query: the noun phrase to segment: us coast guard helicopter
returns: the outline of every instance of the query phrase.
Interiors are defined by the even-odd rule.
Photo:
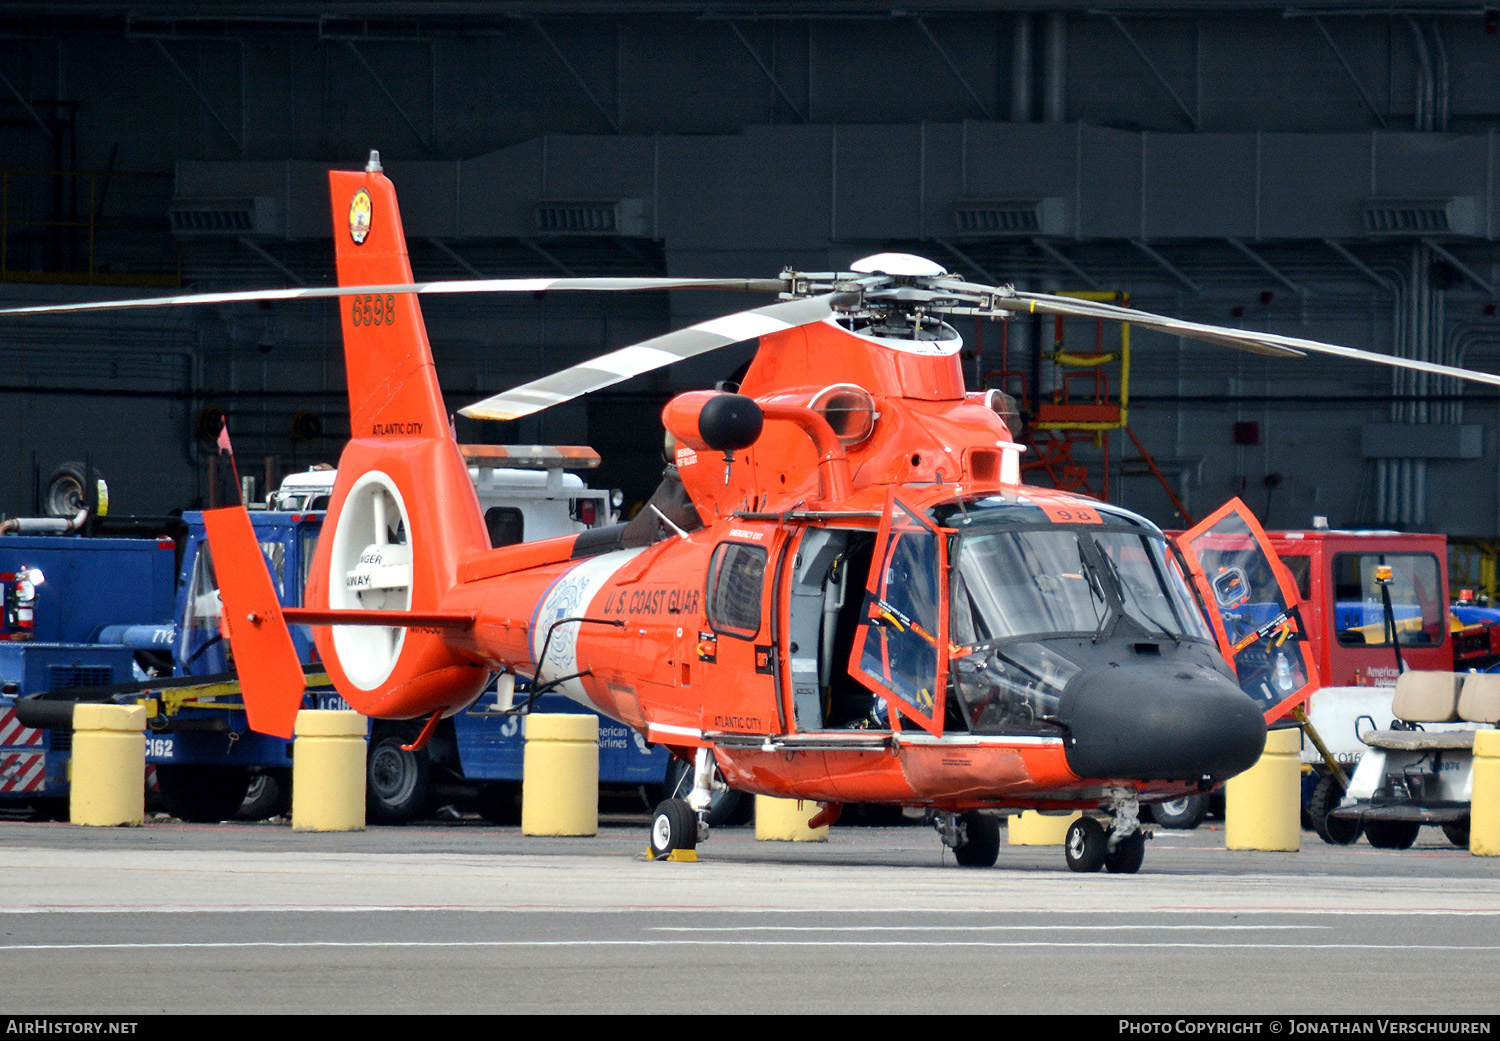
[[[16,313],[336,296],[345,344],[351,426],[302,609],[281,608],[243,507],[209,511],[207,520],[252,727],[289,737],[305,688],[287,625],[310,625],[331,679],[352,708],[373,717],[428,720],[420,745],[443,717],[469,707],[498,675],[504,691],[525,677],[533,695],[557,690],[631,727],[694,765],[693,792],[654,809],[650,853],[664,859],[707,837],[702,815],[717,786],[817,803],[813,825],[836,821],[843,804],[868,802],[926,808],[961,866],[992,866],[998,857],[1000,816],[1023,809],[1084,812],[1068,831],[1064,858],[1073,871],[1137,872],[1146,848],[1139,806],[1207,789],[1255,763],[1268,723],[1306,698],[1317,682],[1297,618],[1295,590],[1246,512],[1228,507],[1191,533],[1184,558],[1149,520],[1101,501],[1022,484],[1014,415],[1001,394],[966,391],[951,315],[1074,314],[1282,356],[1316,352],[1500,384],[1500,377],[1310,341],[1191,323],[1107,304],[969,283],[918,257],[882,253],[834,273],[787,272],[771,280],[588,278],[414,283],[394,190],[374,155],[364,171],[329,173],[339,286],[15,309]],[[440,392],[417,297],[452,292],[622,291],[719,288],[779,293],[781,300],[630,346],[464,408],[465,416],[511,420],[716,347],[758,338],[760,347],[738,390],[680,393],[662,411],[672,462],[651,502],[625,525],[493,548]]]

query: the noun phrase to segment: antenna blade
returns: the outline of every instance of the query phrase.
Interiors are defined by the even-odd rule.
[[[778,303],[705,321],[610,353],[493,396],[460,410],[461,415],[471,418],[502,420],[516,419],[690,357],[695,357],[725,346],[823,320],[833,313],[833,302],[840,294],[830,294]]]
[[[1043,294],[1016,293],[1011,296],[998,297],[993,302],[994,308],[1014,312],[1089,317],[1122,322],[1200,341],[1216,343],[1268,356],[1297,357],[1314,354],[1338,357],[1496,386],[1500,386],[1500,375],[1396,356],[1295,337],[1197,323],[1104,303]]]
[[[789,290],[788,282],[778,279],[703,279],[642,277],[638,278],[521,278],[461,280],[372,285],[295,288],[186,294],[173,296],[0,308],[0,317],[58,313],[140,309],[268,301],[400,294],[439,295],[490,293],[539,293],[553,291],[578,291],[611,292],[674,289],[701,289],[777,293]]]

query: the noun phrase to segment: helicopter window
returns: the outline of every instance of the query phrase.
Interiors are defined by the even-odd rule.
[[[726,541],[716,548],[711,564],[706,599],[707,617],[710,625],[715,631],[748,639],[756,636],[760,627],[767,551],[761,547]]]
[[[1101,532],[1092,536],[1119,589],[1125,613],[1155,632],[1184,635],[1210,640],[1212,636],[1195,604],[1187,582],[1175,560],[1168,557],[1163,542],[1137,535],[1120,532]]]
[[[1392,568],[1392,578],[1388,586],[1400,643],[1404,646],[1434,646],[1442,642],[1444,613],[1437,558],[1430,554],[1384,553],[1335,554],[1332,566],[1335,600],[1337,639],[1345,646],[1390,646],[1380,585],[1376,578],[1376,567],[1386,564]]]
[[[1043,529],[1027,531],[1006,531],[966,536],[960,543],[954,568],[952,615],[952,639],[961,643],[977,643],[1039,633],[1096,632],[1106,616],[1108,604],[1101,578],[1089,562],[1077,532],[1071,530]]]

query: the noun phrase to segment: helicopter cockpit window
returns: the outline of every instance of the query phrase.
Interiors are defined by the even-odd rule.
[[[1240,688],[1259,702],[1269,721],[1287,713],[1317,688],[1316,667],[1307,654],[1306,637],[1297,607],[1296,586],[1276,561],[1273,549],[1252,514],[1237,500],[1233,500],[1179,539],[1212,616],[1213,632],[1223,654],[1233,665]]]
[[[1024,635],[1076,632],[1094,633],[1104,621],[1109,607],[1096,567],[1088,563],[1077,532],[1065,528],[1022,531],[1003,531],[966,536],[960,543],[953,569],[952,637],[956,643],[975,644]]]
[[[706,614],[711,627],[714,631],[749,639],[756,635],[760,627],[767,551],[763,547],[727,542],[718,547],[710,564],[706,601]]]
[[[1152,632],[1211,640],[1212,634],[1194,602],[1190,588],[1176,560],[1168,555],[1164,544],[1159,540],[1121,532],[1101,532],[1092,536],[1119,589],[1124,613]]]
[[[878,706],[875,723],[889,723],[886,706],[892,706],[908,719],[935,734],[942,731],[946,698],[944,687],[947,670],[947,612],[945,606],[946,537],[898,501],[891,506],[868,581],[851,658],[851,672],[880,696],[884,704]]]

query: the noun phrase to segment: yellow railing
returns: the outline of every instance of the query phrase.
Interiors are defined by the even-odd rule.
[[[168,272],[118,272],[98,270],[97,244],[99,231],[169,231],[168,221],[107,221],[99,219],[103,185],[111,181],[170,180],[172,174],[144,172],[48,170],[0,168],[0,281],[46,283],[176,286],[181,284],[180,252]],[[24,229],[59,229],[83,240],[86,263],[82,270],[40,270],[33,268],[11,268],[11,246],[17,232]],[[84,214],[74,218],[39,218],[19,213],[16,185],[30,178],[45,180],[54,191],[60,182],[67,187],[86,186]]]

